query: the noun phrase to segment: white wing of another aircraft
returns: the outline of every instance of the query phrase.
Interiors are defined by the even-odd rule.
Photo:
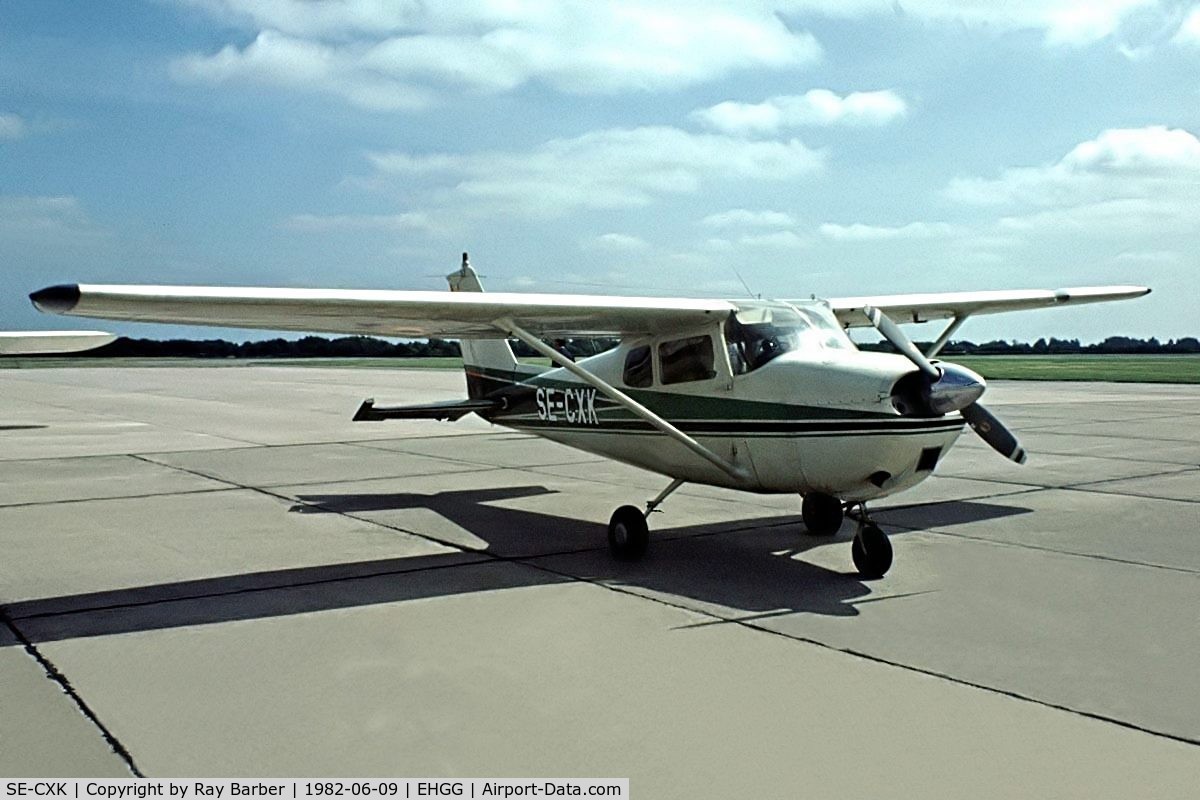
[[[115,340],[116,335],[95,331],[15,331],[13,332],[0,332],[0,355],[55,354],[84,351],[100,347]]]

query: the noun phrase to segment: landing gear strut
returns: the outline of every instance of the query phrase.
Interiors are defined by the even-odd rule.
[[[827,494],[816,492],[811,492],[803,496],[802,507],[802,517],[808,534],[815,536],[829,536],[834,534],[839,530],[843,520],[844,513],[841,501]]]
[[[613,513],[608,526],[608,540],[610,552],[615,559],[622,561],[638,561],[645,553],[648,546],[648,528],[647,519],[667,497],[685,482],[680,479],[674,479],[668,487],[652,500],[647,502],[645,512],[632,505],[621,506]]]
[[[861,577],[868,579],[876,579],[884,576],[892,564],[893,552],[888,538],[878,526],[870,520],[864,504],[861,504],[857,515],[859,526],[852,543],[851,552],[853,562]]]

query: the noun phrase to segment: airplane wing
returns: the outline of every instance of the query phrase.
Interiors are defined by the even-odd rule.
[[[1012,290],[894,295],[833,298],[827,301],[844,327],[867,327],[873,324],[863,312],[864,307],[872,307],[881,310],[897,323],[922,322],[939,319],[962,318],[975,315],[1128,299],[1142,296],[1150,292],[1150,288],[1135,286],[1109,286],[1105,287],[1081,287],[1050,290]]]
[[[56,354],[83,351],[97,348],[113,341],[118,337],[107,333],[95,331],[17,331],[13,332],[0,332],[0,355]]]
[[[396,337],[496,338],[499,320],[508,320],[539,336],[636,335],[693,327],[728,315],[736,306],[723,300],[624,297],[550,294],[361,290],[191,287],[117,285],[64,285],[45,288],[29,296],[36,307],[44,312],[118,320]]]

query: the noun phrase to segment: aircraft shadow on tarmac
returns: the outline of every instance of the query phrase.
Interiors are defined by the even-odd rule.
[[[497,489],[449,491],[430,495],[402,493],[301,496],[293,512],[356,515],[414,508],[434,510],[486,543],[487,549],[273,570],[14,602],[0,608],[0,613],[33,643],[301,614],[443,596],[563,583],[583,579],[649,595],[684,597],[718,609],[721,616],[737,619],[797,613],[853,617],[872,592],[852,569],[846,552],[846,571],[831,570],[800,558],[807,549],[835,541],[847,550],[854,526],[848,521],[836,537],[805,537],[798,516],[777,516],[664,529],[652,534],[651,549],[645,559],[634,564],[614,562],[607,552],[605,525],[491,503],[555,493],[539,485]],[[956,501],[932,506],[960,521],[990,519],[1029,512],[1022,507]]]

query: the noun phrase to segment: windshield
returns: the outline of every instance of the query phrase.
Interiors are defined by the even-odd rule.
[[[828,349],[849,349],[852,345],[832,314],[816,305],[800,307],[782,303],[751,302],[741,304],[738,310],[730,316],[725,325],[725,336],[732,370],[735,375],[755,370],[782,354],[795,350]]]

